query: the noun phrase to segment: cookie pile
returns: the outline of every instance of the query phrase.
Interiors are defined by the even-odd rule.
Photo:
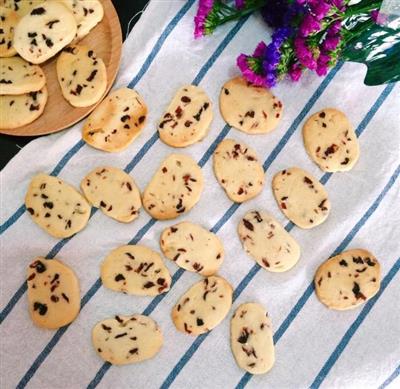
[[[103,18],[103,8],[99,0],[85,0],[77,1],[71,0],[45,1],[41,2],[33,1],[2,0],[0,8],[1,27],[0,38],[0,129],[13,129],[29,124],[38,118],[44,111],[48,96],[45,75],[42,69],[38,66],[61,52],[56,65],[58,79],[63,96],[73,107],[85,107],[95,104],[102,98],[107,86],[107,77],[105,65],[92,49],[76,43],[90,32]]]
[[[25,204],[33,220],[50,235],[60,238],[69,237],[83,229],[89,220],[91,207],[100,208],[104,215],[122,223],[129,223],[139,218],[142,207],[155,220],[171,220],[187,214],[198,203],[204,188],[204,178],[200,167],[189,155],[172,153],[163,160],[142,192],[130,175],[116,167],[102,166],[94,168],[81,181],[82,193],[58,178],[40,174],[33,178],[27,191]],[[171,318],[177,330],[188,335],[197,336],[211,331],[225,319],[232,306],[234,291],[228,280],[218,275],[225,257],[223,244],[216,234],[197,224],[185,220],[168,226],[161,232],[159,244],[162,254],[180,268],[203,277],[183,294],[171,309]],[[315,273],[316,296],[329,308],[340,310],[355,308],[374,296],[380,288],[380,266],[374,255],[363,249],[345,251],[324,262]],[[72,270],[59,261],[36,258],[28,270],[28,294],[31,317],[37,325],[47,328],[57,328],[73,321],[79,312],[79,292],[78,281]],[[173,287],[171,275],[160,253],[142,245],[123,245],[112,250],[102,261],[100,270],[102,285],[114,292],[141,296],[156,296],[166,293]],[[92,146],[103,151],[116,152],[125,149],[140,133],[146,124],[147,106],[137,92],[126,87],[112,92],[90,115],[83,127],[83,139]],[[134,363],[154,357],[162,349],[163,339],[161,328],[150,318],[136,313],[103,319],[92,329],[92,343],[99,356],[106,361],[118,365]],[[244,250],[261,268],[274,273],[289,271],[300,261],[301,246],[270,213],[260,209],[247,211],[239,220],[237,231]],[[356,135],[345,115],[330,107],[312,115],[305,123],[303,129],[304,145],[311,158],[324,172],[349,171],[358,159],[359,149]],[[327,191],[315,177],[299,167],[289,167],[274,174],[271,187],[279,209],[288,220],[303,229],[315,228],[326,221],[332,208]],[[230,336],[232,353],[239,367],[252,374],[264,374],[274,366],[275,354],[271,321],[265,307],[249,301],[240,305],[231,317]],[[268,133],[277,127],[282,116],[283,105],[271,92],[254,86],[239,78],[234,78],[223,86],[220,93],[220,110],[227,123],[248,134]],[[213,166],[216,179],[230,200],[237,203],[250,201],[261,193],[265,184],[265,172],[255,150],[243,142],[226,138],[216,147],[213,157]],[[180,148],[196,143],[206,136],[213,117],[212,102],[203,90],[197,86],[185,85],[179,89],[159,121],[158,130],[160,139],[169,146]],[[71,65],[75,60],[84,66],[97,61],[88,48],[69,46],[58,59]],[[66,76],[60,81],[68,86],[63,93],[79,85],[81,78],[67,80]],[[36,74],[31,83],[39,82],[40,77]],[[93,94],[88,90],[85,96],[89,99]]]

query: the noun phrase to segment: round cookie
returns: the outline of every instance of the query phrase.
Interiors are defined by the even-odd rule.
[[[99,208],[106,215],[118,221],[127,223],[132,221],[138,217],[141,206],[141,197],[140,192],[131,176],[120,169],[112,167],[98,167],[89,173],[81,182],[81,188],[86,198],[94,207]]]
[[[181,222],[165,229],[162,233],[160,239],[160,247],[165,256],[176,263],[179,267],[192,272],[196,272],[204,276],[209,276],[215,274],[223,263],[224,257],[224,249],[222,244],[218,237],[213,233],[196,224],[188,222]]]
[[[195,336],[199,335],[212,330],[223,320],[228,313],[232,304],[232,299],[233,291],[231,286],[223,277],[211,276],[193,285],[179,300],[172,310],[172,319],[177,329],[182,332]]]
[[[0,18],[1,22],[0,35],[0,57],[12,57],[17,53],[13,45],[14,31],[17,24],[19,20],[17,13],[11,9],[0,6]]]
[[[107,75],[106,68],[102,59],[97,57],[93,50],[84,45],[71,45],[64,49],[59,56],[56,65],[58,81],[64,98],[74,107],[86,107],[94,104],[100,100],[106,90],[107,84]]]
[[[20,127],[30,123],[37,119],[43,112],[47,101],[48,95],[47,88],[43,87],[41,90],[20,95],[0,95],[0,129],[11,129]]]
[[[10,58],[5,58],[0,60],[0,95],[18,95],[37,91],[43,88],[46,83],[46,78],[41,68],[37,65],[33,65],[18,57],[12,57]]]
[[[56,1],[48,1],[50,2],[40,3],[21,19],[15,28],[14,37],[14,46],[19,55],[29,62],[36,64],[42,63],[57,54],[60,50],[71,42],[75,36],[77,29],[75,20],[71,12],[62,4]]]
[[[221,114],[226,122],[231,126],[239,130],[249,134],[260,134],[267,133],[275,129],[281,120],[283,107],[282,102],[278,99],[267,89],[252,84],[241,77],[236,77],[225,83],[221,90],[219,101]]]
[[[76,39],[79,40],[88,34],[103,18],[104,12],[102,5],[98,0],[61,0],[64,5],[73,13],[77,26],[77,30]]]
[[[39,326],[50,329],[55,329],[66,325],[74,321],[78,314],[80,309],[80,292],[78,279],[73,271],[67,266],[60,261],[55,259],[47,260],[42,257],[38,257],[29,265],[27,275],[28,298],[30,315],[34,323]]]
[[[189,211],[199,200],[204,187],[204,181],[201,169],[193,159],[188,156],[179,154],[170,154],[162,163],[150,181],[143,194],[142,202],[145,209],[153,218],[161,220],[175,218]]]
[[[273,179],[272,186],[273,193],[279,207],[288,219],[298,226],[304,229],[309,229],[317,226],[325,221],[329,214],[331,206],[326,190],[322,184],[307,172],[297,167],[293,167],[282,171],[276,174]]]
[[[123,88],[113,91],[98,105],[88,118],[83,126],[82,135],[83,140],[94,148],[110,152],[118,152],[126,149],[141,132],[146,123],[147,107],[138,93],[132,89],[126,88]]]
[[[136,245],[125,245],[113,250],[104,260],[101,266],[101,277],[103,285],[112,290],[134,295],[147,296],[155,296],[168,291],[171,284],[171,277],[159,254],[144,246]]]
[[[231,349],[238,366],[252,374],[263,374],[269,371],[275,363],[275,350],[270,319],[266,310],[260,304],[254,303],[246,303],[240,305],[235,312],[231,320],[230,332],[231,340]]]
[[[46,1],[47,0],[0,0],[0,5],[5,7],[11,9],[16,12],[19,17],[25,16],[28,13],[39,4],[40,4]]]
[[[71,236],[83,229],[89,220],[91,208],[86,200],[75,188],[58,178],[44,174],[37,174],[31,181],[25,199],[25,205],[34,222],[51,235],[57,238],[66,238]]]
[[[240,221],[238,227],[238,234],[245,250],[260,266],[269,271],[274,272],[283,272],[292,268],[298,261],[300,257],[300,247],[295,240],[281,225],[277,220],[265,212],[261,211],[249,211]]]
[[[213,164],[214,172],[218,181],[223,188],[230,199],[235,202],[240,203],[251,199],[255,197],[262,191],[264,184],[264,171],[262,166],[259,161],[255,151],[250,147],[243,143],[230,139],[225,139],[219,144],[214,153],[213,158]]]
[[[375,256],[366,250],[362,249],[352,249],[344,252],[329,259],[318,267],[314,280],[315,289],[318,299],[329,308],[339,310],[345,310],[355,308],[364,303],[371,298],[379,291],[381,279],[380,270],[380,265]]]
[[[303,127],[303,139],[306,151],[314,162],[324,171],[329,172],[347,171],[351,170],[356,163],[359,157],[359,146],[357,137],[351,124],[345,114],[335,109],[327,108],[312,115],[305,123]]]
[[[154,357],[160,350],[163,344],[163,336],[160,327],[149,317],[143,315],[135,314],[130,316],[118,316],[100,321],[94,327],[92,331],[92,342],[95,349],[99,356],[104,360],[114,365],[122,365],[140,362]]]
[[[209,129],[213,117],[212,108],[212,103],[202,88],[192,85],[186,85],[178,90],[159,123],[158,128],[160,139],[165,143],[174,147],[185,147],[199,141],[205,137]]]

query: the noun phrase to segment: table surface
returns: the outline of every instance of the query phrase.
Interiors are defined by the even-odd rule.
[[[141,16],[142,12],[149,0],[136,0],[132,1],[122,0],[112,0],[119,17],[122,29],[123,39],[125,39],[127,35]],[[19,137],[4,135],[0,134],[0,170],[28,143],[38,137]]]

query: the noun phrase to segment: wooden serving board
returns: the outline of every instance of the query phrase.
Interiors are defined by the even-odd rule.
[[[71,126],[89,114],[101,100],[98,103],[88,107],[80,108],[73,107],[64,99],[57,79],[56,68],[57,55],[43,64],[40,64],[46,76],[48,92],[48,100],[43,113],[37,120],[25,126],[13,129],[1,129],[0,133],[18,136],[33,136],[53,133],[64,129]],[[98,57],[102,58],[107,69],[107,76],[108,80],[107,87],[105,94],[109,91],[116,77],[118,71],[121,56],[122,40],[122,34],[119,19],[111,0],[101,0],[104,10],[104,16],[102,21],[83,39],[79,43],[85,44],[96,52]]]

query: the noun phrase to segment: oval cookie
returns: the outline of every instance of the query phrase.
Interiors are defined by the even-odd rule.
[[[222,244],[218,237],[213,233],[196,224],[188,222],[181,222],[165,229],[161,235],[160,242],[160,246],[165,256],[176,263],[180,267],[186,270],[199,273],[204,276],[212,275],[216,273],[224,260],[224,249]]]
[[[210,100],[202,88],[192,85],[186,85],[179,89],[160,121],[158,127],[160,139],[165,143],[174,147],[184,147],[199,141],[206,136],[213,117],[212,109],[212,105]]]
[[[356,134],[351,124],[344,113],[332,108],[327,108],[312,115],[306,122],[303,127],[303,138],[306,151],[314,162],[324,171],[328,172],[347,171],[352,169],[359,157],[359,146]]]
[[[288,219],[298,226],[304,229],[312,228],[324,222],[328,216],[331,207],[327,192],[322,184],[307,172],[297,167],[293,167],[282,171],[275,175],[272,182],[272,187],[274,195],[279,207]]]
[[[44,111],[48,96],[47,88],[43,87],[41,90],[20,95],[0,95],[0,129],[11,129],[20,127],[30,123],[37,119]]]
[[[89,173],[81,182],[81,188],[86,198],[94,207],[99,208],[106,215],[118,221],[127,223],[132,221],[138,217],[141,206],[141,198],[139,190],[131,176],[120,169],[112,167],[98,167]]]
[[[80,45],[71,45],[64,49],[58,57],[56,66],[58,82],[59,82],[63,96],[72,106],[79,107],[86,107],[94,104],[100,100],[106,90],[107,84],[107,77],[106,68],[102,59],[97,57],[94,51],[86,46]]]
[[[123,88],[113,91],[100,103],[87,119],[83,127],[82,134],[83,140],[94,148],[110,152],[116,152],[121,151],[128,147],[133,140],[139,135],[146,122],[147,108],[143,100],[137,92],[128,88]]]
[[[51,1],[40,3],[21,19],[15,28],[14,39],[14,46],[20,56],[32,63],[37,64],[42,63],[52,57],[72,41],[75,36],[77,29],[75,20],[71,12],[62,4],[56,1]]]
[[[251,199],[255,197],[262,191],[264,184],[264,171],[254,150],[245,144],[231,139],[225,139],[219,144],[214,153],[213,158],[213,166],[216,177],[218,181],[225,191],[228,196],[232,201],[240,203]]]
[[[231,286],[223,277],[211,276],[193,285],[179,300],[172,311],[172,319],[177,329],[182,332],[196,336],[209,331],[216,327],[227,315],[232,304],[232,297],[233,291]]]
[[[155,321],[144,315],[135,314],[130,316],[116,316],[113,318],[105,319],[97,323],[92,330],[92,342],[95,349],[99,356],[104,360],[115,365],[122,365],[140,362],[147,359],[153,358],[160,350],[163,344],[163,336],[161,330]]]
[[[19,20],[17,13],[11,9],[0,6],[0,18],[1,22],[0,35],[0,57],[11,57],[15,55],[16,51],[13,45],[14,33],[15,27]]]
[[[318,299],[329,308],[339,310],[345,310],[354,308],[364,303],[375,295],[379,291],[381,279],[380,272],[380,265],[375,256],[366,250],[360,249],[353,249],[342,253],[329,259],[320,266],[317,271],[314,279],[315,289]]]
[[[0,64],[0,95],[18,95],[41,90],[46,84],[46,79],[42,70],[39,66],[31,64],[19,57],[1,59]]]
[[[179,154],[172,154],[165,159],[156,172],[145,190],[143,196],[143,206],[146,210],[153,218],[161,220],[166,219],[172,219],[188,212],[199,201],[204,185],[204,181],[201,169],[193,159],[188,156]]]
[[[25,205],[34,222],[51,235],[58,238],[65,238],[71,236],[83,229],[86,225],[90,216],[91,207],[86,200],[75,188],[58,178],[44,174],[37,174],[31,181],[25,199]]]
[[[13,10],[17,13],[19,17],[21,17],[25,15],[31,11],[37,5],[47,0],[0,0],[0,5],[1,5],[8,8]]]
[[[126,245],[113,250],[104,260],[101,266],[101,278],[104,286],[112,290],[130,294],[148,296],[154,296],[169,290],[171,283],[171,277],[159,254],[144,246],[136,245]]]
[[[232,317],[230,330],[231,334],[231,349],[238,366],[252,374],[263,374],[269,371],[275,363],[275,352],[271,322],[267,312],[261,304],[251,303],[246,303],[239,306]]]
[[[101,4],[98,0],[61,0],[64,5],[72,12],[76,22],[77,26],[77,30],[76,39],[79,40],[85,36],[102,20],[104,13],[103,8]]]
[[[258,134],[267,133],[276,128],[281,119],[283,107],[282,102],[279,100],[267,89],[253,85],[241,77],[236,77],[225,83],[221,90],[219,101],[221,114],[226,122],[231,126],[248,134]]]
[[[269,271],[274,272],[283,272],[289,270],[296,264],[300,257],[300,248],[298,244],[284,228],[280,224],[277,220],[265,212],[261,211],[249,211],[240,221],[238,227],[239,236],[245,250],[260,266]]]
[[[47,260],[42,257],[38,257],[28,267],[27,278],[29,309],[30,315],[34,323],[39,326],[50,329],[56,329],[71,323],[78,315],[80,308],[80,293],[78,280],[73,270],[60,261],[55,259]]]

